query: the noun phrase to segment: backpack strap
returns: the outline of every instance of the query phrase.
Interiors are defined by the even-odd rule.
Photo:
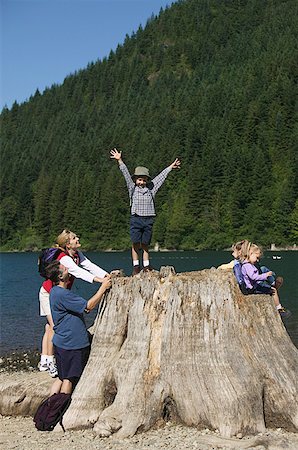
[[[63,417],[71,402],[71,394],[65,394],[69,396],[66,400],[65,404],[62,410],[61,411],[61,415],[59,421],[59,423],[64,433],[65,431],[65,429],[63,423]]]
[[[63,251],[60,252],[62,253],[59,253],[58,257],[57,255],[57,259],[59,262],[62,258],[63,257],[68,255]]]
[[[136,186],[135,184],[134,186],[130,196],[130,207],[132,207],[133,196],[135,192]],[[155,202],[154,197],[151,190],[148,187],[148,190],[152,198],[153,203],[154,205],[154,209],[155,207]]]
[[[136,187],[135,183],[131,193],[130,198],[130,207],[132,207],[132,201],[133,197]]]

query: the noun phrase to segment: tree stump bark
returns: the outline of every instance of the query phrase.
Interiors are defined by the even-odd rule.
[[[242,296],[232,274],[213,269],[176,275],[172,268],[162,268],[160,273],[155,272],[138,275],[134,277],[117,277],[113,279],[112,288],[103,301],[94,326],[94,334],[90,358],[80,381],[76,387],[71,405],[64,417],[65,429],[92,428],[101,436],[108,436],[114,433],[118,438],[127,437],[167,420],[176,420],[187,425],[218,430],[222,436],[227,437],[242,434],[263,432],[266,426],[283,427],[290,431],[298,431],[298,402],[297,397],[298,351],[291,341],[270,297],[260,295]]]

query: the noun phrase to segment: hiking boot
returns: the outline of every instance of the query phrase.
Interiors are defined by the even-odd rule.
[[[276,277],[275,283],[274,287],[277,289],[279,289],[283,284],[283,277],[277,276],[279,277]]]
[[[149,266],[144,267],[143,271],[145,272],[149,272],[154,270],[152,266],[148,265]]]
[[[40,361],[38,364],[39,371],[42,372],[48,371],[48,366],[46,362],[42,364],[41,363]]]
[[[278,311],[282,319],[286,319],[288,318],[292,315],[291,311],[287,310],[283,307],[279,309],[278,310]]]
[[[141,269],[140,270],[140,266],[134,266],[133,269],[132,276],[139,274]]]
[[[49,373],[52,378],[54,378],[58,376],[58,372],[56,364],[54,362],[50,362],[48,365],[48,367]]]

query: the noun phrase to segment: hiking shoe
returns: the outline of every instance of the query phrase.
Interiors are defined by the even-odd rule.
[[[288,318],[292,315],[291,311],[287,310],[283,307],[279,309],[278,310],[278,311],[282,319],[286,319]]]
[[[48,371],[48,366],[46,362],[42,364],[41,363],[40,361],[38,364],[39,371],[42,372]]]
[[[134,266],[133,269],[132,276],[139,274],[141,269],[140,270],[140,266]]]
[[[276,277],[275,283],[274,287],[277,289],[279,289],[283,284],[283,277],[277,276],[279,277]]]
[[[54,378],[58,376],[58,372],[56,364],[52,362],[51,361],[48,365],[48,367],[49,373],[52,378]]]
[[[148,265],[149,266],[144,267],[143,271],[145,272],[149,272],[154,270],[152,266]]]

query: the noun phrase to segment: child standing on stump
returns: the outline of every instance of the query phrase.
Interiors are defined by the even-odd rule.
[[[152,180],[149,174],[149,170],[145,167],[136,167],[133,175],[131,176],[126,166],[122,160],[122,154],[115,148],[110,151],[111,158],[117,160],[121,171],[125,179],[129,193],[131,213],[130,222],[130,235],[132,242],[133,275],[140,273],[139,249],[143,249],[143,263],[144,271],[150,271],[154,269],[150,266],[149,255],[149,246],[151,241],[154,219],[156,215],[155,210],[154,199],[157,192],[160,188],[171,170],[180,168],[180,161],[177,157],[175,161]]]

